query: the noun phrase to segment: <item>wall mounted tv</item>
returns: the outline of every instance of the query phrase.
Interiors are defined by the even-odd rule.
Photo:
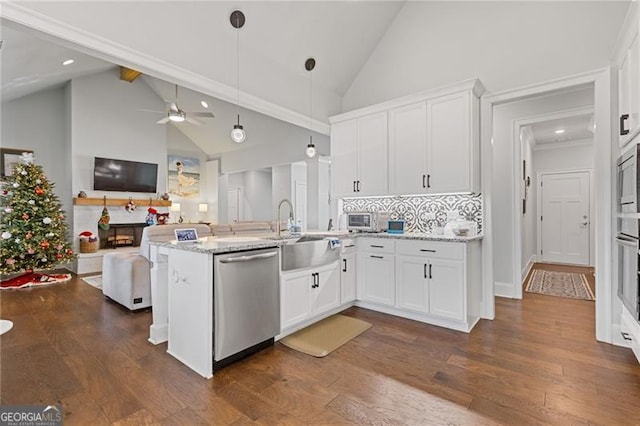
[[[156,164],[114,159],[95,157],[94,166],[94,179],[93,190],[155,193],[157,189],[157,173],[158,165]]]

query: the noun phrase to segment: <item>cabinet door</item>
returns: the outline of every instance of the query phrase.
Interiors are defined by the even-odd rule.
[[[627,127],[630,131],[628,136],[632,136],[637,130],[640,124],[640,46],[638,38],[638,34],[636,34],[629,48],[629,86],[628,84],[629,92],[628,96],[629,112],[628,110],[629,116]]]
[[[356,257],[354,252],[348,253],[342,255],[342,260],[340,277],[341,281],[341,303],[343,304],[351,302],[356,299],[356,266],[355,261]]]
[[[336,196],[356,196],[357,167],[357,119],[342,122],[332,125],[331,132],[331,172],[332,194]]]
[[[391,306],[395,306],[395,287],[394,264],[394,256],[368,252],[364,252],[358,260],[359,273],[357,277],[358,281],[358,299],[383,305]]]
[[[321,314],[339,306],[340,302],[340,270],[337,262],[328,267],[316,270],[317,276],[316,281],[319,286],[312,289],[313,306],[312,310],[312,314]]]
[[[417,194],[426,192],[427,124],[426,102],[422,102],[391,110],[389,114],[389,165],[390,193],[395,194]]]
[[[472,191],[471,177],[475,166],[472,162],[472,132],[473,124],[471,120],[471,93],[467,91],[433,99],[427,102],[427,153],[428,191],[432,193],[461,192]]]
[[[287,274],[281,274],[281,331],[289,327],[296,324],[310,316],[311,289],[312,281],[311,272],[307,271],[297,272]]]
[[[629,96],[630,92],[629,87],[629,77],[630,59],[627,51],[627,54],[618,68],[618,113],[620,118],[624,114],[629,114]],[[621,135],[622,127],[618,128],[619,141],[621,146],[627,139],[629,135]],[[629,118],[623,122],[625,129],[629,129]],[[619,125],[621,125],[622,120],[619,120]]]
[[[460,321],[465,320],[465,312],[464,308],[465,304],[464,277],[463,265],[461,261],[455,261],[431,258],[428,263],[432,266],[428,271],[429,278],[429,313],[435,316]]]
[[[357,119],[358,149],[358,175],[357,196],[374,195],[387,195],[388,191],[388,150],[387,117],[387,113],[385,112],[362,117]]]
[[[415,311],[422,313],[429,313],[428,269],[428,261],[426,258],[413,256],[396,256],[396,283],[398,294],[398,308]]]
[[[210,377],[211,373],[213,356],[212,352],[213,346],[212,338],[213,332],[213,260],[211,255],[180,250],[171,249],[168,258],[168,352],[205,377]]]

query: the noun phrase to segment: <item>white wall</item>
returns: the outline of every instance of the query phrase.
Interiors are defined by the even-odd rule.
[[[34,151],[36,163],[42,165],[45,174],[55,185],[54,192],[62,203],[67,214],[68,225],[73,222],[73,213],[71,175],[72,168],[70,158],[69,124],[70,120],[66,106],[66,88],[56,88],[43,91],[13,101],[2,103],[1,126],[1,139],[3,148],[26,149]]]
[[[244,177],[245,217],[246,220],[267,221],[273,220],[275,215],[271,208],[272,204],[272,174],[270,169],[263,169],[243,173]]]
[[[291,172],[291,167],[288,163],[283,165],[275,166],[272,169],[272,189],[273,193],[272,204],[272,210],[276,217],[278,206],[281,200],[286,198],[292,201],[291,183],[292,179]],[[288,218],[289,211],[286,205],[282,209],[282,213],[281,220]]]
[[[514,216],[521,213],[514,211],[514,185],[519,184],[521,177],[521,162],[517,163],[518,176],[514,176],[514,143],[520,143],[514,140],[514,121],[519,119],[530,118],[538,115],[578,108],[593,106],[593,88],[589,88],[580,90],[550,95],[499,105],[494,108],[493,121],[493,153],[492,188],[493,206],[492,210],[494,262],[494,278],[496,295],[512,296],[514,289],[514,276],[514,266],[520,269],[521,265],[514,265],[514,250],[520,250],[520,247],[513,247],[514,235]]]
[[[527,271],[529,264],[536,252],[536,234],[535,230],[536,204],[534,188],[535,186],[535,175],[533,172],[531,140],[532,136],[529,129],[523,128],[521,132],[521,152],[522,160],[525,161],[525,177],[529,177],[531,183],[529,187],[526,187],[526,182],[521,175],[519,180],[520,190],[520,200],[524,199],[526,193],[526,212],[519,211],[522,216],[521,229],[521,267],[523,279]]]
[[[601,1],[585,2],[483,2],[410,1],[405,4],[343,98],[343,112],[423,90],[443,86],[466,79],[478,77],[489,91],[494,92],[549,80],[607,66],[613,46],[623,21],[629,3]]]

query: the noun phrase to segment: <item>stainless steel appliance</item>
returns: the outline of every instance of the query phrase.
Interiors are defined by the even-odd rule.
[[[617,193],[618,211],[621,213],[636,213],[640,212],[640,204],[638,198],[640,192],[637,187],[640,186],[640,176],[638,166],[638,154],[640,151],[640,145],[634,145],[631,149],[619,157],[617,161]]]
[[[214,256],[214,349],[213,371],[216,371],[224,366],[273,344],[274,338],[280,331],[279,248],[270,248],[258,250],[232,253]]]
[[[638,271],[639,246],[638,229],[638,218],[619,218],[620,229],[616,239],[618,250],[618,295],[626,308],[635,319],[640,321],[640,285]]]
[[[390,216],[388,212],[346,212],[347,222],[347,230],[351,231],[372,232],[383,232],[387,230],[388,221]]]

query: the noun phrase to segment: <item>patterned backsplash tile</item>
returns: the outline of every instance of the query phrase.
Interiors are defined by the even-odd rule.
[[[482,198],[481,194],[464,195],[460,194],[450,194],[446,195],[428,195],[358,198],[343,198],[343,212],[364,211],[389,211],[392,219],[404,219],[406,223],[408,232],[430,232],[436,227],[442,227],[446,225],[448,212],[455,211],[464,219],[476,222],[478,233],[482,233]]]

